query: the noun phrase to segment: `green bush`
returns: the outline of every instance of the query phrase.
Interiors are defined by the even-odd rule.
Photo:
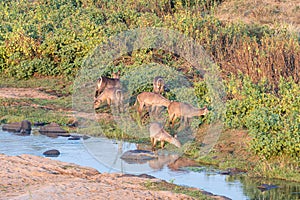
[[[243,23],[223,23],[213,15],[213,9],[223,0],[206,0],[188,1],[182,0],[151,2],[142,0],[132,2],[127,0],[105,1],[74,0],[50,1],[46,0],[38,1],[15,1],[2,1],[0,5],[2,22],[0,28],[0,71],[6,75],[27,78],[35,73],[56,76],[65,76],[69,78],[75,77],[77,72],[80,68],[82,60],[99,44],[105,41],[110,37],[122,31],[146,26],[167,28],[174,29],[193,38],[204,47],[208,54],[214,57],[215,61],[220,65],[223,72],[236,74],[240,71],[251,76],[254,81],[267,77],[272,84],[276,84],[280,81],[278,74],[285,77],[292,76],[297,83],[300,72],[296,65],[300,55],[298,37],[284,30],[271,29],[265,26],[253,25],[247,25]],[[139,65],[151,59],[149,48],[132,54],[132,61]],[[39,67],[43,69],[52,66],[49,73],[38,68],[25,66],[35,59],[40,59],[46,64]],[[171,65],[177,58],[165,59],[166,52],[162,55],[164,64]],[[24,68],[29,68],[35,71],[24,74]],[[49,60],[49,64],[44,62]]]
[[[300,156],[299,139],[300,141],[300,86],[291,80],[287,81],[281,78],[279,85],[278,92],[270,93],[269,87],[264,87],[268,85],[264,80],[257,84],[252,83],[248,78],[242,78],[244,79],[235,81],[236,85],[234,86],[234,81],[229,81],[228,88],[228,95],[235,98],[230,100],[227,103],[227,110],[225,118],[225,123],[228,128],[245,128],[249,130],[249,134],[252,138],[251,145],[253,152],[266,158],[270,158],[275,156],[286,155],[298,160]]]

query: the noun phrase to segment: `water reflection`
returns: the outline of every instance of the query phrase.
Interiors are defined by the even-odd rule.
[[[270,179],[270,180],[258,178],[250,178],[246,176],[235,176],[233,177],[229,177],[229,181],[240,181],[243,185],[243,191],[246,196],[250,199],[265,200],[265,199],[272,200],[293,200],[300,199],[300,184],[295,182],[289,182],[280,180]],[[268,190],[262,191],[256,187],[258,187],[259,186],[263,184],[274,185],[278,187]]]

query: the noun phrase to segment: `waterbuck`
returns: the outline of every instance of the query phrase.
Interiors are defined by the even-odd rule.
[[[109,78],[105,76],[100,76],[98,79],[96,84],[95,95],[94,99],[95,99],[103,92],[105,88],[119,88],[120,90],[121,86],[119,77],[120,73],[119,72],[117,73],[112,73],[112,77],[114,78]]]
[[[105,88],[103,92],[95,99],[94,104],[94,109],[96,109],[100,107],[101,103],[103,103],[105,100],[107,103],[109,107],[112,103],[117,107],[117,108],[119,112],[123,110],[123,94],[122,90],[121,90],[117,88]]]
[[[163,78],[164,77],[158,76],[156,76],[153,81],[153,92],[158,94],[162,94],[164,92],[169,92],[170,90],[165,84],[165,82]]]
[[[187,125],[189,119],[195,116],[200,116],[205,115],[210,111],[206,108],[208,107],[200,108],[196,108],[191,105],[187,103],[179,102],[174,102],[176,101],[169,103],[168,109],[169,119],[169,123],[172,122],[172,128],[174,127],[174,123],[177,118],[180,117],[181,121],[184,120],[184,125]]]
[[[160,76],[156,76],[153,81],[153,92],[159,94],[163,93],[164,91],[165,86],[164,79]]]
[[[140,117],[144,106],[151,106],[151,110],[152,112],[154,108],[165,106],[163,107],[168,107],[171,102],[169,100],[162,96],[162,95],[151,92],[141,92],[137,97],[135,104],[136,105],[138,101],[139,106],[138,108],[138,112]]]
[[[162,150],[164,147],[164,143],[167,142],[174,145],[179,148],[181,147],[181,143],[179,141],[176,137],[172,137],[167,131],[165,131],[162,125],[163,124],[161,124],[157,122],[153,122],[152,124],[151,122],[149,129],[151,142],[152,146],[152,150],[154,150],[157,142],[159,141],[161,142],[161,146]]]

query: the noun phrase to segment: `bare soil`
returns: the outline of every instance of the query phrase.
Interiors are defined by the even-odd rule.
[[[42,91],[38,88],[0,88],[0,97],[5,98],[13,98],[17,99],[26,98],[31,98],[48,99],[53,99],[57,98],[57,96],[51,95],[46,93]]]
[[[0,154],[1,165],[0,166],[0,199],[38,199],[49,199],[53,200],[58,199],[86,199],[90,200],[95,199],[121,199],[125,197],[128,199],[194,199],[184,194],[179,194],[169,191],[155,191],[147,189],[145,185],[157,182],[163,182],[160,180],[146,175],[136,176],[117,173],[113,174],[101,174],[93,168],[83,167],[73,164],[54,160],[47,158],[30,155],[10,156]],[[212,196],[215,199],[223,199],[222,197]]]

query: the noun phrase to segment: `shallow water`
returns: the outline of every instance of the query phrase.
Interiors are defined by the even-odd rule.
[[[44,135],[36,134],[32,134],[29,136],[20,136],[0,130],[0,152],[9,155],[13,155],[30,154],[39,156],[43,156],[43,152],[50,149],[55,149],[59,150],[61,154],[57,157],[52,157],[51,159],[74,163],[84,166],[92,167],[101,172],[121,172],[135,174],[140,174],[145,173],[176,184],[199,188],[217,195],[222,195],[234,199],[300,199],[300,186],[295,183],[279,181],[274,181],[259,179],[252,179],[239,175],[234,176],[222,175],[212,168],[206,167],[199,168],[198,172],[187,170],[173,171],[167,167],[167,164],[175,160],[178,156],[169,154],[162,155],[156,160],[147,161],[144,163],[129,163],[119,158],[124,151],[136,149],[136,145],[124,142],[115,141],[104,138],[92,138],[85,140],[69,140],[65,137],[51,138]],[[256,187],[262,184],[272,184],[277,185],[280,187],[268,191],[262,192]]]

